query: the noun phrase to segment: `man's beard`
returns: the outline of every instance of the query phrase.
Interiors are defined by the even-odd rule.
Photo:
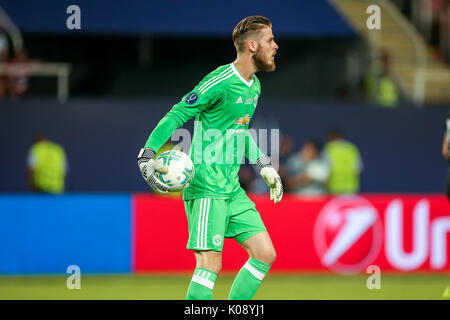
[[[269,72],[270,71],[274,71],[276,66],[274,62],[272,63],[267,63],[262,52],[261,47],[258,47],[258,48],[252,57],[253,63],[256,68],[257,71],[265,71]]]

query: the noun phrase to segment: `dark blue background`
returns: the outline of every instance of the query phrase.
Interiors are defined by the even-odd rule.
[[[272,21],[274,32],[279,36],[296,36],[300,35],[321,36],[329,35],[342,36],[353,36],[354,32],[348,24],[340,17],[332,6],[326,0],[286,0],[272,1],[250,0],[243,1],[237,0],[222,1],[196,0],[147,1],[143,0],[116,0],[112,1],[100,0],[27,0],[26,2],[14,0],[2,0],[1,5],[23,32],[88,33],[123,33],[134,34],[149,33],[153,34],[202,35],[223,35],[231,38],[231,31],[242,18],[252,15],[265,15]],[[66,12],[68,5],[79,5],[81,12],[81,30],[67,30],[66,21],[69,16]]]
[[[50,100],[24,100],[17,102],[2,103],[0,122],[0,178],[0,192],[27,192],[26,175],[26,161],[28,149],[32,145],[34,136],[39,132],[44,132],[52,139],[65,147],[68,157],[70,170],[67,180],[67,191],[72,192],[128,192],[148,190],[138,170],[136,159],[138,153],[156,124],[179,98],[162,98],[143,100],[85,100],[75,99],[63,105]],[[283,133],[287,133],[295,137],[297,149],[306,138],[318,138],[323,140],[329,127],[337,126],[343,129],[347,137],[360,148],[365,167],[361,182],[361,192],[443,192],[448,165],[441,155],[442,142],[448,108],[440,107],[425,107],[420,109],[404,106],[397,109],[383,109],[362,104],[330,102],[269,100],[262,97],[258,104],[251,126],[279,127]],[[186,126],[192,130],[192,119]]]

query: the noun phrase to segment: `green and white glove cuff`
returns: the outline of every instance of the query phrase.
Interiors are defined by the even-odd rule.
[[[143,162],[147,162],[154,157],[156,153],[153,149],[149,148],[142,148],[139,153],[137,158],[138,162],[138,166],[139,165]]]
[[[266,156],[264,155],[257,159],[255,166],[260,170],[265,167],[272,167],[272,165],[270,159]]]

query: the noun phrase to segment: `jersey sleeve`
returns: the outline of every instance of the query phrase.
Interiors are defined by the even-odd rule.
[[[257,159],[265,155],[259,148],[256,143],[249,131],[248,130],[246,136],[245,151],[245,155],[248,160],[253,164],[256,164]],[[262,95],[261,94],[261,88],[260,83],[258,78],[254,75],[255,78],[257,83],[258,89],[258,96]]]
[[[202,80],[190,93],[183,96],[180,102],[174,105],[171,109],[159,122],[150,135],[145,145],[146,148],[150,148],[157,152],[162,145],[169,139],[174,131],[193,117],[202,112],[206,111],[211,108],[221,100],[223,96],[223,92],[219,89],[211,90],[201,93],[198,89],[203,82]]]

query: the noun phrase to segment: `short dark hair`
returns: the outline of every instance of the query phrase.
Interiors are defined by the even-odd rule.
[[[321,142],[317,139],[307,139],[306,141],[305,139],[304,145],[306,144],[310,144],[319,154],[322,150],[322,146]]]
[[[232,39],[235,46],[238,52],[244,51],[245,47],[245,41],[248,37],[248,36],[257,34],[260,30],[266,27],[272,28],[272,24],[270,20],[264,16],[254,15],[255,16],[250,16],[243,19],[236,25],[233,31],[232,35]]]
[[[328,130],[328,139],[331,140],[338,139],[342,138],[344,134],[343,133],[339,128],[333,127]]]

